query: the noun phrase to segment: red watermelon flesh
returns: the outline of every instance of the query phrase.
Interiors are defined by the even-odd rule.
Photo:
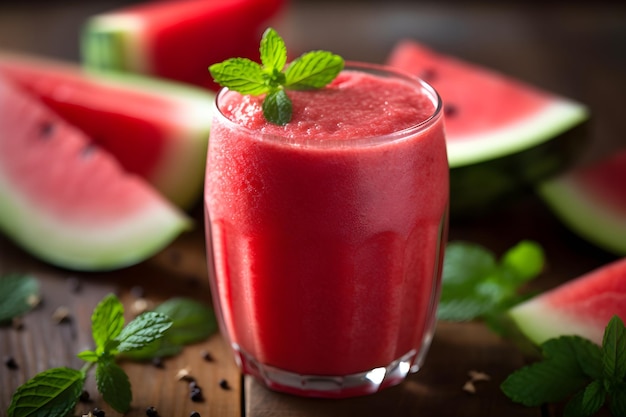
[[[235,56],[258,60],[258,42],[270,19],[275,18],[285,5],[286,0],[173,0],[147,2],[93,16],[84,28],[82,41],[83,59],[86,64],[93,67],[118,69],[148,74],[211,88],[218,89],[207,70],[210,65]]]
[[[541,183],[537,188],[540,195],[557,216],[570,228],[584,238],[601,248],[620,256],[626,255],[626,148],[586,166],[571,170]]]
[[[510,315],[522,332],[531,340],[537,344],[541,344],[545,340],[563,335],[579,335],[601,344],[604,330],[610,319],[616,315],[626,322],[626,258],[622,258],[594,270],[580,277],[565,283],[516,306],[510,310]]]
[[[420,77],[434,86],[443,99],[448,146],[448,154],[451,168],[475,163],[511,154],[543,143],[587,119],[587,111],[585,107],[573,101],[539,89],[498,72],[436,52],[412,40],[404,40],[397,43],[387,59],[387,64]]]
[[[139,175],[151,182],[169,199],[182,208],[187,208],[197,201],[202,189],[205,157],[210,125],[210,111],[214,95],[205,91],[168,82],[134,76],[109,73],[87,73],[76,64],[21,54],[1,53],[0,58],[0,73],[36,96],[60,116],[87,134],[92,141],[115,156],[125,170]]]
[[[0,78],[0,229],[17,243],[41,259],[66,268],[85,270],[114,269],[139,262],[161,249],[190,225],[189,219],[138,176],[126,173],[108,153],[92,145],[90,139],[82,132],[66,122],[35,98],[4,78]]]

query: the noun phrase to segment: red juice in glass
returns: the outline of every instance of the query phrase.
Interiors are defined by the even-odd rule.
[[[418,80],[367,64],[349,64],[331,84],[318,91],[288,91],[293,104],[293,118],[285,127],[268,123],[262,116],[260,97],[245,96],[225,89],[218,95],[209,146],[205,188],[205,213],[209,272],[214,300],[222,329],[243,372],[255,376],[269,388],[301,395],[338,398],[372,393],[402,381],[408,373],[418,371],[433,334],[447,226],[448,170],[441,103],[434,89]]]

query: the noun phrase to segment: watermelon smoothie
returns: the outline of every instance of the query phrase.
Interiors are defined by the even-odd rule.
[[[402,381],[408,373],[418,370],[432,335],[439,292],[441,266],[447,230],[448,169],[441,104],[435,90],[420,81],[365,64],[349,64],[331,84],[318,91],[288,91],[293,104],[293,119],[285,126],[272,125],[263,119],[260,97],[244,96],[225,89],[218,95],[210,140],[205,187],[205,213],[210,281],[222,331],[232,346],[242,371],[256,376],[270,388],[307,396],[340,397],[367,394]]]

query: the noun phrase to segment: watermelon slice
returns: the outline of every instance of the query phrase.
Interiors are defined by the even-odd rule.
[[[0,53],[0,73],[36,96],[62,118],[81,130],[98,146],[113,154],[127,171],[140,175],[156,187],[163,195],[182,208],[187,209],[199,200],[203,187],[204,171],[214,93],[190,86],[130,74],[100,73],[90,73],[83,70],[78,64],[24,54],[6,52]]]
[[[432,84],[442,97],[446,124],[448,156],[450,167],[451,209],[453,214],[480,212],[501,199],[514,195],[516,191],[563,170],[577,154],[581,140],[584,140],[584,122],[588,117],[588,110],[584,105],[538,89],[499,73],[434,51],[412,40],[402,40],[396,44],[387,59],[387,64],[418,76]]]
[[[160,250],[190,225],[190,220],[179,210],[166,200],[141,178],[125,172],[109,154],[92,145],[88,137],[54,113],[39,101],[7,80],[0,78],[0,230],[28,251],[42,259],[56,265],[77,270],[101,270],[118,268],[139,262]]]
[[[166,1],[150,1],[92,16],[83,28],[81,48],[83,62],[90,67],[128,71],[157,76],[211,88],[218,89],[207,70],[210,65],[236,56],[258,60],[258,42],[270,19],[276,18],[287,0],[172,0]]]
[[[539,193],[553,211],[565,224],[582,237],[601,248],[608,251],[621,256],[626,255],[626,148],[593,164],[570,171],[540,184],[538,188]]]
[[[578,335],[600,344],[603,336],[604,330],[610,319],[616,315],[626,322],[626,258],[622,258],[594,270],[582,276],[541,294],[512,308],[509,312],[510,316],[523,334],[536,344],[540,344],[548,339],[564,335]]]

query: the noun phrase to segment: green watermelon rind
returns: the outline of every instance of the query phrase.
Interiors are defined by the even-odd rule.
[[[38,258],[57,266],[73,270],[98,271],[118,269],[136,264],[154,255],[167,246],[179,235],[193,226],[192,221],[164,200],[158,198],[151,206],[145,207],[134,216],[125,218],[121,221],[104,227],[89,228],[82,225],[73,229],[70,222],[62,222],[25,200],[8,182],[0,172],[0,228],[20,246]]]
[[[601,248],[617,255],[626,255],[626,213],[620,212],[616,208],[604,205],[594,197],[590,195],[567,173],[556,178],[540,183],[537,188],[537,192],[556,215],[568,228],[591,243]]]
[[[448,142],[448,156],[450,168],[455,168],[499,158],[525,150],[551,140],[580,124],[584,123],[589,117],[589,112],[586,106],[574,101],[561,98],[556,98],[548,104],[535,112],[520,120],[492,130],[483,131],[479,134],[469,135],[455,138],[454,142]]]
[[[602,340],[603,328],[590,323],[586,323],[566,313],[558,311],[541,301],[531,300],[510,310],[508,314],[517,328],[522,334],[536,345],[540,345],[549,339],[563,335],[576,335],[583,336],[598,343]]]
[[[83,27],[80,39],[80,44],[82,60],[86,67],[123,71],[135,72],[145,74],[149,73],[148,60],[142,53],[145,49],[140,43],[142,39],[134,34],[141,31],[142,24],[141,20],[131,15],[120,13],[91,17]]]

